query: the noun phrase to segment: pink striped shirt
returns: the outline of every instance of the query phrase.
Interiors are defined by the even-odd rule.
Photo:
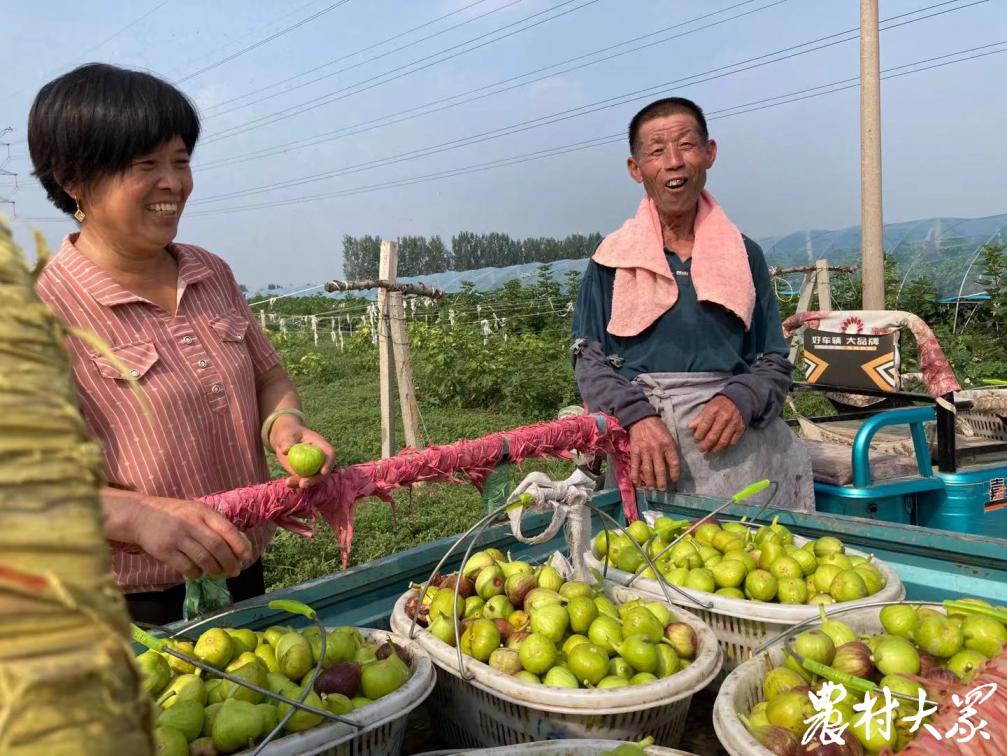
[[[178,264],[178,309],[174,318],[149,301],[123,288],[74,246],[77,234],[70,234],[35,284],[38,294],[64,322],[98,334],[139,381],[155,412],[150,424],[117,367],[78,339],[67,339],[82,414],[92,434],[102,442],[108,485],[162,497],[190,499],[270,479],[261,441],[256,377],[281,362],[274,348],[256,322],[226,262],[198,247],[181,244],[168,245]],[[113,571],[124,593],[161,590],[183,582],[183,576],[145,553],[112,542]],[[275,528],[266,526],[248,531],[257,557],[268,542]]]

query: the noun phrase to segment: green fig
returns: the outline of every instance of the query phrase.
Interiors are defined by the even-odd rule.
[[[962,630],[947,618],[939,615],[928,615],[921,619],[914,632],[914,640],[920,648],[935,657],[948,658],[959,652],[964,646],[964,635]]]
[[[391,654],[387,658],[365,665],[362,670],[361,679],[361,690],[364,696],[372,700],[379,699],[400,688],[410,677],[410,669],[397,654]],[[487,623],[496,630],[492,623],[487,620],[477,620],[476,623]],[[489,653],[485,656],[488,660]],[[496,635],[499,639],[499,631]]]
[[[457,644],[457,622],[442,614],[440,615],[429,625],[428,630],[432,635],[441,641],[453,647]]]
[[[479,661],[486,662],[494,650],[500,647],[501,639],[501,633],[497,626],[491,619],[477,619],[467,628],[464,634],[463,649],[471,656]],[[374,696],[364,691],[369,698],[376,698],[381,696]]]
[[[597,689],[606,689],[626,687],[629,686],[629,677],[622,677],[609,675],[600,680],[595,687]]]
[[[640,634],[645,636],[655,643],[664,636],[664,628],[652,613],[644,607],[640,606],[628,612],[622,623],[623,636],[627,638],[631,635]]]
[[[351,697],[351,702],[355,711],[366,706],[373,703],[372,699],[362,696]]]
[[[593,599],[595,594],[593,587],[587,583],[580,581],[567,581],[561,585],[558,592],[564,598],[571,600],[578,597],[584,597]]]
[[[223,690],[222,686],[225,680],[219,678],[212,678],[206,681],[205,685],[207,697],[207,705],[218,703],[222,703],[224,699]]]
[[[351,699],[343,694],[335,693],[330,693],[325,696],[324,701],[325,708],[334,714],[341,715],[350,713],[354,707]]]
[[[671,646],[665,643],[659,643],[655,646],[658,657],[658,667],[655,674],[660,678],[666,677],[675,673],[681,668],[681,663],[679,657]]]
[[[845,552],[845,547],[839,539],[831,536],[826,536],[816,540],[813,545],[815,556],[819,558],[826,555],[837,553],[841,554]]]
[[[528,574],[520,573],[511,576],[507,578],[504,584],[504,592],[508,600],[516,607],[524,605],[527,595],[537,587],[537,582],[534,576]]]
[[[506,595],[501,594],[492,597],[485,602],[482,613],[482,617],[489,620],[498,619],[507,619],[515,610],[514,606]]]
[[[284,731],[288,733],[301,732],[311,729],[321,724],[324,719],[322,715],[302,709],[297,709],[284,726]],[[320,697],[312,689],[302,703],[320,709],[326,708]],[[291,706],[281,701],[276,708],[280,719],[284,718]],[[289,698],[299,699],[303,690],[299,688]],[[398,658],[395,654],[391,656]]]
[[[311,669],[314,663],[310,644],[302,635],[296,632],[290,632],[285,634],[280,638],[275,646],[275,653],[280,673],[291,679],[299,679]]]
[[[615,651],[616,644],[621,643],[624,637],[621,623],[606,615],[601,615],[592,622],[588,631],[588,638],[594,644],[611,653]]]
[[[155,756],[188,756],[189,752],[188,743],[184,734],[175,728],[163,726],[159,726],[154,729]]]
[[[277,707],[270,703],[261,703],[256,705],[256,709],[260,714],[262,721],[262,734],[264,735],[272,731],[277,726],[280,717]]]
[[[519,650],[519,657],[525,670],[537,675],[541,675],[545,673],[555,664],[558,654],[555,643],[549,637],[542,634],[533,632],[521,644]]]
[[[962,624],[962,630],[965,648],[977,651],[989,658],[999,655],[1003,647],[1007,642],[1007,630],[1002,623],[991,617],[975,614],[967,614]]]
[[[570,599],[567,605],[566,610],[569,616],[569,625],[571,630],[575,633],[586,633],[592,622],[598,617],[598,610],[593,598],[587,596],[579,595]]]
[[[258,641],[255,634],[251,629],[243,628],[225,628],[225,632],[230,635],[234,646],[234,656],[238,655],[243,652],[253,652],[258,645]]]
[[[198,700],[185,700],[177,703],[170,708],[162,711],[158,717],[157,726],[174,728],[183,734],[188,743],[198,738],[202,731],[204,719],[204,707]]]
[[[275,649],[267,643],[263,643],[255,649],[254,654],[266,668],[270,672],[278,672],[279,668],[275,653]]]
[[[194,648],[194,656],[206,664],[217,669],[224,669],[236,654],[233,639],[223,628],[211,628],[205,632],[198,638]]]
[[[242,652],[241,655],[231,661],[224,670],[229,673],[249,663],[255,662],[262,663],[259,657],[250,652]]]
[[[225,754],[230,754],[248,747],[250,743],[262,734],[262,718],[255,705],[249,702],[232,698],[226,700],[214,717],[211,732],[213,743],[217,750]]]
[[[202,737],[210,737],[212,733],[212,725],[216,715],[222,707],[224,703],[220,702],[207,705],[204,710],[204,718],[203,727],[201,733]]]
[[[976,650],[966,648],[957,652],[948,660],[947,667],[965,683],[969,683],[982,665],[988,661],[988,657]]]
[[[142,685],[145,691],[152,696],[158,695],[168,684],[172,676],[171,669],[163,656],[155,651],[147,651],[135,658],[140,669],[142,677]]]
[[[214,745],[211,737],[205,735],[189,743],[188,749],[185,753],[189,756],[218,756],[218,752]]]
[[[192,674],[196,673],[196,667],[190,663],[169,654],[165,654],[166,659],[169,666],[174,673],[179,675]],[[165,642],[165,646],[182,654],[191,658],[194,658],[194,643],[187,641],[177,641],[169,640]]]
[[[498,563],[503,573],[505,580],[511,576],[521,574],[528,575],[532,575],[534,571],[532,567],[529,563],[522,561],[506,561]]]
[[[280,638],[285,634],[292,631],[293,628],[286,626],[271,626],[264,631],[264,638],[266,642],[275,647]]]
[[[632,686],[647,684],[657,681],[657,676],[652,673],[645,672],[641,672],[636,674],[629,680],[629,684]]]
[[[497,564],[492,564],[482,569],[476,577],[475,582],[476,593],[485,601],[504,592],[505,580],[501,568]]]
[[[635,634],[626,637],[623,642],[617,645],[615,650],[638,672],[655,673],[658,668],[658,657],[655,643],[648,636],[641,634]]]
[[[606,596],[596,596],[594,601],[598,609],[599,615],[605,615],[614,619],[619,620],[621,619],[616,606]]]
[[[543,684],[550,687],[565,688],[575,689],[579,687],[578,681],[573,672],[568,669],[559,666],[555,666],[548,670],[548,671],[542,679]]]
[[[465,605],[465,599],[459,595],[457,599],[453,591],[447,590],[439,590],[430,603],[428,616],[431,621],[443,614],[447,616],[461,617],[464,613]]]
[[[589,642],[577,645],[568,656],[569,667],[576,679],[585,685],[595,685],[608,674],[609,658],[607,652]]]
[[[490,655],[488,663],[491,668],[503,674],[510,675],[516,675],[522,668],[519,653],[513,649],[501,648],[496,648]]]
[[[792,670],[784,666],[772,668],[763,679],[762,684],[764,700],[768,702],[793,689],[802,687],[806,685],[805,679]]]
[[[537,586],[548,590],[557,591],[562,587],[564,580],[558,571],[550,565],[543,565],[536,574]]]
[[[541,684],[541,681],[538,675],[532,673],[525,670],[522,670],[514,675],[515,678],[533,684]]]
[[[268,671],[258,660],[244,665],[230,673],[232,676],[264,688],[267,687],[268,677]],[[234,698],[256,704],[262,701],[264,694],[225,679],[219,689],[224,699]]]
[[[495,564],[494,558],[485,551],[473,553],[466,562],[462,570],[463,576],[467,578],[473,578],[484,568]]]
[[[856,633],[846,624],[838,620],[828,618],[823,605],[819,605],[819,616],[821,620],[820,630],[829,636],[836,648],[844,644],[856,641],[857,637]]]
[[[542,634],[549,638],[555,643],[559,643],[566,633],[570,618],[566,608],[559,604],[548,604],[534,609],[531,613],[531,629],[533,633]]]
[[[482,616],[482,610],[485,603],[481,597],[474,595],[465,599],[465,602],[463,616],[464,619],[477,618]]]
[[[157,701],[158,705],[165,709],[169,708],[182,701],[195,700],[202,706],[206,704],[207,694],[206,685],[202,679],[194,674],[185,674],[177,677],[171,683],[162,693]]]

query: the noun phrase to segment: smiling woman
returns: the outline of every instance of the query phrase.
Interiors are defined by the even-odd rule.
[[[290,475],[288,485],[306,487],[318,482],[335,464],[331,445],[304,424],[298,396],[268,339],[258,327],[226,262],[199,247],[174,242],[180,218],[194,186],[189,162],[200,132],[199,118],[185,94],[150,74],[90,63],[54,80],[40,89],[30,113],[28,135],[34,171],[54,204],[81,224],[37,279],[37,293],[65,323],[93,332],[111,346],[116,363],[77,340],[68,342],[83,418],[103,446],[107,487],[102,490],[106,536],[113,544],[113,570],[135,620],[162,625],[181,617],[183,577],[226,576],[235,599],[257,595],[264,590],[260,555],[272,534],[271,526],[243,533],[195,498],[268,480],[263,444],[269,445]],[[314,443],[326,456],[317,476],[299,477],[287,462],[286,452],[297,443]],[[148,417],[134,401],[129,388],[138,381],[154,412]]]

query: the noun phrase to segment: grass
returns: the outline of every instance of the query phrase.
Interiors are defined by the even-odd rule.
[[[341,464],[352,464],[380,458],[380,414],[377,393],[378,379],[376,358],[325,349],[325,369],[314,375],[294,375],[310,424],[336,447]],[[483,514],[482,494],[469,485],[429,484],[414,490],[400,490],[395,496],[397,515],[387,503],[372,499],[361,501],[357,507],[351,565],[357,565],[466,530]],[[324,523],[320,523],[316,538],[308,540],[285,531],[278,532],[264,557],[267,590],[274,590],[340,571],[340,549],[337,541]],[[423,401],[421,392],[419,403],[426,436],[431,443],[448,443],[464,438],[474,438],[503,429],[527,424],[531,419],[485,409],[473,410],[440,407]],[[512,482],[515,486],[528,471],[546,469],[555,477],[565,477],[572,469],[572,463],[535,461],[512,471]],[[275,477],[281,473],[272,456],[270,462]],[[399,449],[404,445],[399,431]]]

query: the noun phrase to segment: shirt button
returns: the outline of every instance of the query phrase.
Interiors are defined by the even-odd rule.
[[[199,368],[206,368],[209,366],[209,362],[204,359],[202,359],[197,362]]]
[[[191,345],[194,341],[192,337],[187,335],[182,338],[182,343],[186,345]]]
[[[221,393],[223,389],[221,385],[219,384],[212,384],[211,389],[212,393],[217,394]]]
[[[135,378],[139,377],[139,371],[136,369],[131,369],[129,372],[132,377]]]

